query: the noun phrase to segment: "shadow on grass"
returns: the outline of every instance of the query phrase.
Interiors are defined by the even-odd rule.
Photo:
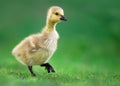
[[[79,81],[79,78],[78,78],[73,75],[73,77],[71,74],[67,74],[63,73],[65,74],[61,73],[49,73],[45,72],[40,74],[38,74],[34,77],[35,76],[31,76],[29,72],[24,72],[10,71],[12,72],[8,72],[8,74],[13,76],[17,79],[28,80],[32,79],[39,80],[43,80],[41,79],[46,80],[47,80],[58,83],[66,83],[75,82]]]

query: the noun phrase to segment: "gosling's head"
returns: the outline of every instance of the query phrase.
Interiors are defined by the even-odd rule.
[[[64,16],[64,12],[62,8],[57,6],[53,6],[49,8],[47,16],[47,20],[50,22],[55,23],[62,21],[60,20],[67,21],[67,20]]]

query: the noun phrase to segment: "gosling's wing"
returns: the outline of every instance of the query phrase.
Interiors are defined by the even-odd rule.
[[[46,39],[46,37],[41,34],[38,34],[30,36],[29,41],[29,52],[33,53],[36,52],[41,49],[45,48],[45,46],[44,42]]]

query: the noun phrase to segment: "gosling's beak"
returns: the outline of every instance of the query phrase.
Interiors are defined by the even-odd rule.
[[[60,20],[67,21],[67,19],[62,15],[60,19]]]

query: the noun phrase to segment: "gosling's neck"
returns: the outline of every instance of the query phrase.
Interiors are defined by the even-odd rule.
[[[53,22],[49,20],[47,20],[46,25],[47,28],[51,30],[54,30],[56,28],[56,24],[58,23],[54,22]]]
[[[45,27],[43,30],[43,33],[49,33],[55,30],[56,30],[56,25],[57,23],[56,22],[52,22],[49,20],[47,20]]]

